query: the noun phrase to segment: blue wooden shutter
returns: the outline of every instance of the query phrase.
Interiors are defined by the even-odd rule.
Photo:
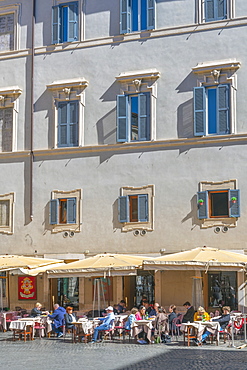
[[[55,6],[53,7],[52,8],[52,43],[55,44],[60,43],[61,41],[60,33],[61,29],[61,15],[60,8],[59,6]]]
[[[68,28],[68,32],[67,34],[68,36],[66,41],[72,42],[78,40],[78,3],[76,2],[72,3],[68,3],[68,22],[67,26]]]
[[[155,29],[155,0],[147,0],[147,28],[148,30],[153,29]]]
[[[194,135],[197,136],[201,136],[206,134],[206,96],[205,89],[202,85],[202,87],[195,87],[194,90]]]
[[[57,199],[52,199],[54,200],[50,200],[50,224],[58,224],[58,210],[59,200]]]
[[[129,222],[129,200],[128,196],[120,196],[118,199],[118,210],[119,222]]]
[[[138,195],[138,221],[143,222],[147,222],[148,220],[148,195],[146,194],[142,195]]]
[[[225,19],[227,16],[227,0],[216,0],[217,4],[217,19]]]
[[[59,102],[58,105],[58,147],[64,147],[68,146],[68,111],[69,103],[67,102]]]
[[[128,141],[128,96],[124,95],[118,95],[117,98],[117,141],[120,142],[124,142]]]
[[[67,201],[67,223],[70,224],[76,223],[76,198],[68,198]]]
[[[230,190],[228,191],[229,197],[229,217],[240,217],[240,190],[238,189],[233,189],[235,190]],[[237,198],[236,203],[233,203],[231,200],[232,197],[236,197]]]
[[[68,145],[73,146],[77,146],[78,144],[78,101],[76,101],[68,103],[68,110],[67,112],[68,116],[67,120],[68,124],[68,128],[69,132],[67,134],[68,139],[69,137],[68,144]]]
[[[229,103],[229,85],[219,85],[217,89],[217,98],[218,118],[218,126],[217,130],[219,134],[227,134],[230,132],[229,115],[230,110]]]
[[[205,20],[208,21],[213,21],[215,18],[216,17],[215,12],[215,1],[217,0],[205,0]]]
[[[131,17],[131,13],[130,0],[120,0],[120,33],[122,34],[129,33],[130,31],[130,27],[131,21],[130,23]]]
[[[208,218],[208,192],[206,191],[202,191],[197,193],[197,198],[198,214],[198,218],[200,219],[204,219]],[[201,199],[204,201],[203,205],[198,204],[198,200]]]
[[[149,110],[150,102],[150,94],[139,94],[138,97],[138,139],[142,141],[149,140],[150,138],[150,113],[149,115],[150,108]]]

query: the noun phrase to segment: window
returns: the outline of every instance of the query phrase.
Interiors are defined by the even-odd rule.
[[[54,44],[66,42],[72,42],[78,40],[78,2],[70,2],[54,6],[52,9],[52,43]]]
[[[117,142],[127,142],[140,141],[155,140],[155,134],[156,106],[157,86],[156,81],[160,75],[156,69],[150,70],[136,72],[131,72],[121,73],[116,79],[121,85],[121,93],[123,94],[117,96]]]
[[[149,30],[155,28],[155,0],[120,0],[120,33],[128,33],[136,31]]]
[[[22,90],[17,87],[8,88],[1,90],[0,88],[0,152],[10,152],[16,150],[16,128],[18,108],[18,103],[17,105],[19,95],[21,94]]]
[[[233,226],[235,222],[236,218],[240,217],[240,191],[236,185],[236,180],[228,180],[230,181],[216,182],[200,182],[200,190],[197,194],[198,218],[201,220],[205,220],[204,228],[207,224],[207,220],[209,220],[209,225],[214,226],[218,225]]]
[[[211,21],[220,20],[227,18],[227,13],[228,15],[227,8],[227,0],[205,0],[205,21],[207,22]]]
[[[224,306],[230,306],[232,310],[238,310],[238,296],[237,273],[234,271],[209,271],[207,275],[208,275],[208,301],[210,306],[216,308]]]
[[[119,222],[124,224],[121,231],[127,231],[137,229],[142,229],[153,230],[153,209],[154,185],[149,185],[141,187],[137,188],[129,187],[125,187],[121,188],[121,194],[118,200],[118,214]]]
[[[13,193],[9,193],[9,194],[0,195],[0,233],[4,233],[11,234],[13,233],[13,211],[14,199],[14,195]]]
[[[53,232],[66,231],[80,231],[81,215],[81,191],[82,190],[78,189],[73,191],[52,191],[52,198],[50,201],[50,213],[49,218],[50,216],[49,222],[53,228]]]
[[[55,125],[54,146],[55,148],[66,147],[83,146],[84,111],[85,102],[84,89],[87,87],[88,83],[85,79],[75,79],[73,80],[55,82],[47,86],[53,95],[55,105],[54,118]]]
[[[227,84],[225,85],[219,85],[216,87],[209,86],[207,88],[203,86],[194,88],[194,128],[195,136],[200,136],[210,134],[230,134],[230,88]]]
[[[14,50],[14,13],[8,13],[10,14],[5,14],[1,15],[0,13],[0,52],[3,51],[7,51]]]
[[[194,88],[194,136],[215,135],[222,135],[233,134],[236,130],[236,70],[240,67],[240,63],[235,60],[225,60],[227,61],[217,62],[199,63],[196,67],[192,68],[193,72],[197,75],[198,81],[197,87]]]
[[[78,146],[78,101],[74,102],[59,102],[58,105],[58,147],[65,147]]]
[[[119,95],[117,98],[117,141],[120,142],[126,142],[139,140],[140,141],[150,140],[150,93],[143,93],[145,94],[131,95]]]

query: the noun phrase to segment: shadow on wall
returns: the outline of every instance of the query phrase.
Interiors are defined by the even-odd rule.
[[[194,133],[193,114],[193,99],[190,99],[179,106],[177,110],[177,130],[178,138],[190,138],[194,137]]]
[[[44,236],[47,232],[48,231],[52,232],[52,226],[49,222],[50,216],[50,212],[49,207],[50,209],[50,201],[48,201],[44,208],[44,220],[42,224],[44,226],[44,230],[43,234]]]
[[[36,101],[34,105],[34,112],[39,112],[43,111],[44,116],[42,120],[40,120],[40,124],[42,124],[46,126],[47,127],[43,127],[43,130],[48,133],[47,134],[48,148],[50,149],[54,148],[55,127],[53,115],[53,102],[54,100],[51,93],[46,89],[43,93]]]
[[[197,214],[198,207],[197,202],[197,195],[195,194],[191,199],[191,211],[182,219],[181,223],[183,223],[191,219],[192,227],[191,226],[191,231],[197,226],[201,226],[201,220],[198,219]]]
[[[117,229],[121,229],[122,227],[122,222],[121,224],[118,220],[118,199],[116,199],[113,204],[112,207],[112,211],[113,217],[112,221],[113,225],[113,230],[115,233]]]
[[[98,139],[98,143],[99,145],[110,144],[116,144],[116,108],[114,108],[104,116],[96,123]]]

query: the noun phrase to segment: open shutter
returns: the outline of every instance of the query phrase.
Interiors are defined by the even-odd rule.
[[[124,95],[118,95],[117,98],[117,141],[120,142],[124,142],[128,141],[128,96]]]
[[[208,22],[206,21],[211,21],[215,19],[215,2],[219,0],[205,0],[205,21]]]
[[[227,18],[227,0],[216,0],[217,4],[217,19],[223,19]]]
[[[155,0],[147,0],[147,28],[148,30],[153,29],[155,29]]]
[[[147,222],[148,220],[148,195],[146,194],[142,195],[138,195],[138,221],[141,222]]]
[[[57,199],[52,199],[54,200],[50,200],[50,224],[58,224],[58,210],[59,200]]]
[[[118,208],[119,222],[129,222],[129,200],[128,196],[120,196],[118,199]]]
[[[68,224],[72,224],[76,223],[76,198],[68,198],[67,201],[67,222]]]
[[[208,218],[208,192],[206,191],[201,191],[203,192],[198,192],[197,195],[198,214],[198,218],[200,219],[204,219]],[[198,203],[198,202],[201,198],[203,201],[203,203]]]
[[[202,87],[195,87],[194,90],[194,135],[197,136],[202,136],[206,134],[206,96],[205,89],[202,85]]]
[[[240,191],[239,189],[235,189],[233,190],[229,190],[228,195],[229,193],[229,217],[240,217]],[[236,202],[231,201],[231,198],[234,197],[236,198]]]
[[[227,134],[230,132],[229,117],[229,110],[230,112],[229,103],[229,85],[219,85],[217,89],[217,99],[218,119],[218,126],[217,130],[219,134]]]
[[[65,102],[59,102],[58,107],[58,147],[64,147],[68,146],[68,119],[69,103]]]
[[[130,0],[120,0],[120,33],[122,34],[129,33],[130,31],[130,25],[131,13]]]
[[[149,140],[150,138],[150,116],[149,111],[150,99],[150,95],[148,94],[139,94],[138,97],[138,113],[139,111],[138,118],[138,139],[141,141]]]
[[[69,3],[68,6],[68,37],[67,41],[72,42],[78,40],[78,3],[76,2],[74,3]]]
[[[78,102],[76,101],[77,102],[72,102],[68,103],[68,113],[69,130],[68,134],[69,140],[69,145],[72,146],[77,146],[78,144]]]
[[[60,35],[61,25],[60,7],[59,6],[56,6],[52,7],[52,43],[55,44],[60,43],[61,41]]]

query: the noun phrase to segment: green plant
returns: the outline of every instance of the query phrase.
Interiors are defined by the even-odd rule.
[[[199,199],[198,202],[200,204],[204,203],[204,200],[203,199]]]
[[[231,200],[232,201],[236,201],[238,199],[236,197],[232,197]]]

